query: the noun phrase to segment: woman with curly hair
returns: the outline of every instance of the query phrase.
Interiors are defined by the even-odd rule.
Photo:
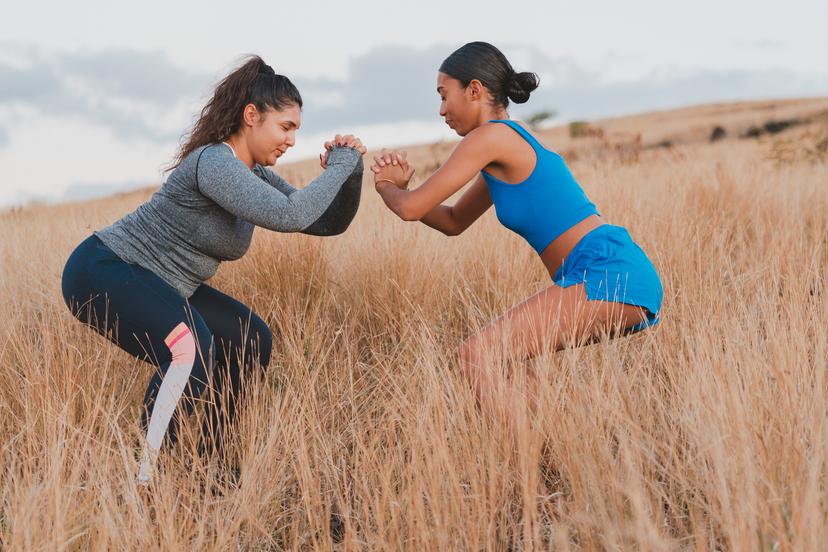
[[[220,82],[178,154],[167,179],[151,199],[110,226],[94,232],[77,247],[67,261],[62,278],[63,297],[74,315],[126,351],[157,366],[144,395],[141,423],[145,436],[138,475],[139,482],[149,483],[162,442],[175,442],[178,427],[200,398],[208,408],[201,431],[203,447],[210,451],[221,446],[223,434],[234,417],[244,376],[263,372],[270,359],[272,334],[263,320],[244,304],[206,284],[222,261],[239,259],[247,251],[256,225],[274,231],[329,236],[343,232],[354,218],[359,204],[365,148],[355,136],[335,136],[320,157],[323,173],[306,187],[297,190],[269,168],[293,145],[301,122],[302,97],[289,78],[278,74],[259,57],[254,55]]]

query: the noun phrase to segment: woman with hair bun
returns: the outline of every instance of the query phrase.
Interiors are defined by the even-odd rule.
[[[200,399],[206,408],[201,447],[208,452],[219,448],[236,413],[236,405],[245,375],[263,373],[270,359],[272,335],[265,322],[244,304],[204,283],[214,275],[221,261],[238,259],[247,252],[256,225],[274,231],[329,236],[345,232],[359,206],[365,148],[357,137],[339,135],[326,144],[320,159],[324,172],[304,188],[296,189],[269,168],[293,145],[301,122],[302,97],[289,78],[278,74],[258,56],[252,56],[219,83],[177,155],[167,179],[151,199],[110,226],[95,232],[74,249],[62,274],[62,294],[73,315],[129,353],[157,366],[142,401],[141,427],[145,434],[137,480],[148,485],[162,443],[175,441],[178,428]]]
[[[540,82],[534,73],[515,71],[500,50],[485,42],[471,42],[456,50],[442,64],[437,75],[437,91],[441,98],[440,113],[447,125],[463,138],[448,160],[417,189],[406,189],[415,170],[407,163],[405,152],[391,151],[374,158],[375,187],[387,206],[403,220],[421,222],[451,237],[460,234],[493,205],[500,222],[526,239],[540,257],[553,281],[548,287],[514,307],[469,338],[458,349],[461,370],[474,389],[477,400],[508,415],[519,414],[521,396],[510,390],[488,361],[513,355],[527,359],[546,351],[590,342],[602,336],[636,332],[658,323],[663,290],[656,269],[625,228],[606,223],[568,169],[563,157],[545,148],[522,124],[509,119],[508,102],[525,103]],[[451,206],[441,204],[473,179],[471,187]],[[533,385],[529,395],[537,396]]]

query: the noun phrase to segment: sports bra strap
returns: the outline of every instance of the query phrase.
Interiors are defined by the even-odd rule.
[[[508,120],[491,120],[488,122],[502,123],[507,125],[517,132],[536,150],[543,147],[534,137],[519,124],[514,121],[506,119]]]

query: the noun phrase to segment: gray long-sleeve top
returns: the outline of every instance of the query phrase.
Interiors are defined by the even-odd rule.
[[[162,186],[146,203],[106,228],[94,233],[123,260],[150,270],[174,288],[184,297],[188,297],[204,282],[214,275],[221,261],[238,259],[248,250],[255,225],[282,232],[300,232],[316,235],[333,235],[343,232],[356,214],[360,198],[363,167],[361,153],[349,147],[336,147],[328,153],[328,169],[304,188],[296,189],[271,170],[256,164],[252,170],[239,160],[227,144],[212,144],[195,149],[170,174]]]

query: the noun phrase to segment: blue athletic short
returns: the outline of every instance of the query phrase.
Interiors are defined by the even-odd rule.
[[[577,243],[553,277],[554,283],[562,287],[583,283],[589,300],[620,302],[645,308],[648,312],[647,319],[626,330],[625,334],[636,332],[658,323],[663,294],[661,282],[653,264],[644,252],[633,240],[625,227],[605,224],[590,231]]]

